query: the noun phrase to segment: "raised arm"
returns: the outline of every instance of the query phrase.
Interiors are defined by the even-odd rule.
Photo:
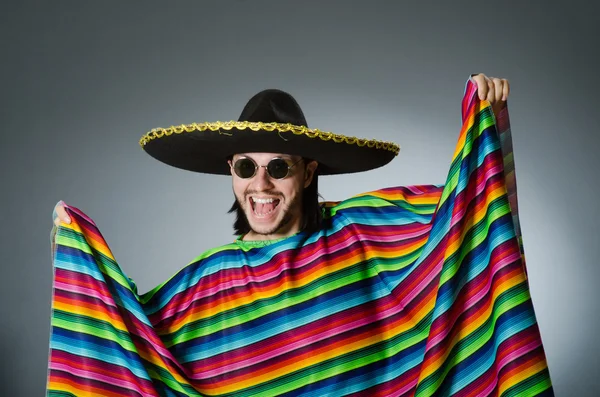
[[[495,118],[495,123],[500,141],[502,154],[506,188],[516,235],[519,242],[524,268],[525,266],[525,260],[519,219],[516,178],[512,139],[507,101],[510,92],[510,88],[508,80],[499,78],[489,77],[483,74],[471,75],[471,80],[477,85],[477,93],[480,100],[486,100],[490,102]]]

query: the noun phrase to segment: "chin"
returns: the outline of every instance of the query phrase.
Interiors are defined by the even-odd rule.
[[[252,233],[265,236],[276,234],[280,234],[285,231],[281,229],[283,229],[280,221],[275,222],[271,222],[268,224],[258,224],[254,222],[250,222],[250,228]]]
[[[251,233],[256,235],[265,237],[270,236],[283,236],[295,234],[291,232],[291,224],[292,218],[291,214],[285,212],[277,215],[280,215],[276,218],[264,223],[253,220],[249,221],[249,225],[251,230]],[[248,217],[248,214],[245,215]]]

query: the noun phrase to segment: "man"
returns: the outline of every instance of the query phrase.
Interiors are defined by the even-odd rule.
[[[515,203],[509,205],[500,142],[509,143],[505,105],[509,89],[507,81],[476,74],[468,84],[463,105],[463,127],[446,185],[391,188],[363,194],[338,203],[318,203],[318,176],[361,171],[383,166],[400,150],[392,143],[346,137],[308,128],[298,105],[290,95],[274,89],[261,92],[249,101],[237,122],[208,123],[154,130],[142,138],[141,144],[150,155],[168,164],[192,171],[232,175],[237,241],[204,253],[165,284],[139,296],[133,283],[119,269],[93,222],[74,207],[57,206],[56,275],[48,393],[111,395],[306,395],[310,396],[465,395],[550,395],[552,390],[528,289],[518,238]]]

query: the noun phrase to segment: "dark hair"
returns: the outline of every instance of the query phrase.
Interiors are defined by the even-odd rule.
[[[302,195],[302,221],[301,230],[310,233],[318,231],[321,227],[323,218],[321,206],[319,205],[318,180],[318,170],[315,171],[310,185],[303,190]],[[251,230],[245,214],[236,198],[228,213],[236,213],[236,218],[233,225],[235,235],[243,235],[249,233]],[[305,164],[308,164],[311,160],[305,159]]]

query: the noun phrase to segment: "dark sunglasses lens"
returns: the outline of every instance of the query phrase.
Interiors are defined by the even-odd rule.
[[[287,176],[289,169],[288,165],[285,160],[281,159],[272,159],[268,164],[267,169],[268,173],[272,178],[279,179],[285,178]]]
[[[234,165],[234,170],[237,175],[241,178],[245,179],[250,178],[254,175],[256,167],[253,161],[247,158],[243,158],[236,161]]]

